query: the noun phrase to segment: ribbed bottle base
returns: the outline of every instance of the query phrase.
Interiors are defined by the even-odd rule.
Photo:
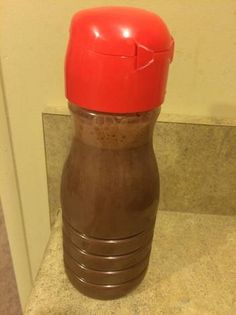
[[[83,294],[90,297],[97,299],[106,300],[119,298],[125,295],[131,291],[140,284],[145,275],[147,268],[144,269],[140,275],[139,275],[135,278],[129,281],[116,285],[100,285],[87,282],[83,279],[77,276],[70,270],[66,267],[65,266],[65,270],[68,277],[70,281],[76,289],[77,289]]]
[[[68,277],[74,286],[82,293],[93,298],[104,299],[111,299],[118,298],[126,294],[134,288],[140,283],[144,276],[148,266],[152,240],[153,230],[144,231],[138,234],[125,239],[115,239],[111,240],[92,238],[78,232],[69,224],[64,221],[63,228],[64,266]]]

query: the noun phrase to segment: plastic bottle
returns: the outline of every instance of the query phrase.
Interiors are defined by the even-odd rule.
[[[160,110],[160,105],[164,98],[168,67],[173,55],[173,40],[162,20],[157,16],[144,10],[118,7],[83,10],[76,14],[72,21],[66,60],[66,92],[74,123],[74,136],[69,156],[65,164],[62,177],[61,196],[63,215],[63,241],[65,270],[70,280],[79,291],[91,297],[102,299],[112,299],[124,295],[140,283],[146,272],[148,265],[159,197],[159,175],[152,142],[153,129]]]

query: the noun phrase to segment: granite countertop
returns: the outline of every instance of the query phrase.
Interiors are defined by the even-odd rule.
[[[53,229],[48,247],[25,312],[26,315],[45,315],[49,314],[58,315],[71,315],[75,314],[82,315],[107,315],[111,314],[128,315],[176,315],[181,314],[218,315],[231,315],[236,314],[236,216],[231,216],[183,213],[177,212],[159,211],[148,272],[145,278],[138,288],[125,297],[111,301],[101,301],[92,299],[82,295],[72,286],[64,273],[62,255],[61,217],[59,216]]]

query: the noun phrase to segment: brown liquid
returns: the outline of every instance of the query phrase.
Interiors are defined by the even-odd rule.
[[[140,283],[147,269],[149,258],[159,196],[159,180],[158,171],[152,144],[153,127],[159,112],[158,110],[139,114],[117,115],[91,112],[74,105],[70,105],[74,120],[75,132],[69,156],[65,164],[62,177],[61,196],[63,215],[63,232],[64,262],[67,275],[76,288],[83,293],[94,298],[105,299],[117,298],[124,295]]]

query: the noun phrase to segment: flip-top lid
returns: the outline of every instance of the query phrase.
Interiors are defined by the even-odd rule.
[[[165,24],[161,18],[155,14],[151,12],[136,8],[124,7],[103,7],[105,8],[86,9],[88,10],[81,11],[74,15],[71,24],[71,36],[77,43],[85,48],[101,54],[124,56],[135,56],[137,53],[137,45],[145,47],[145,48],[154,52],[161,52],[172,48],[173,40]]]
[[[126,113],[147,111],[161,105],[164,99],[169,64],[173,56],[174,42],[165,24],[160,17],[153,13],[141,9],[126,7],[105,7],[82,10],[75,14],[72,20],[70,30],[70,36],[67,51],[65,67],[66,95],[69,101],[80,106],[91,110],[114,113]]]

